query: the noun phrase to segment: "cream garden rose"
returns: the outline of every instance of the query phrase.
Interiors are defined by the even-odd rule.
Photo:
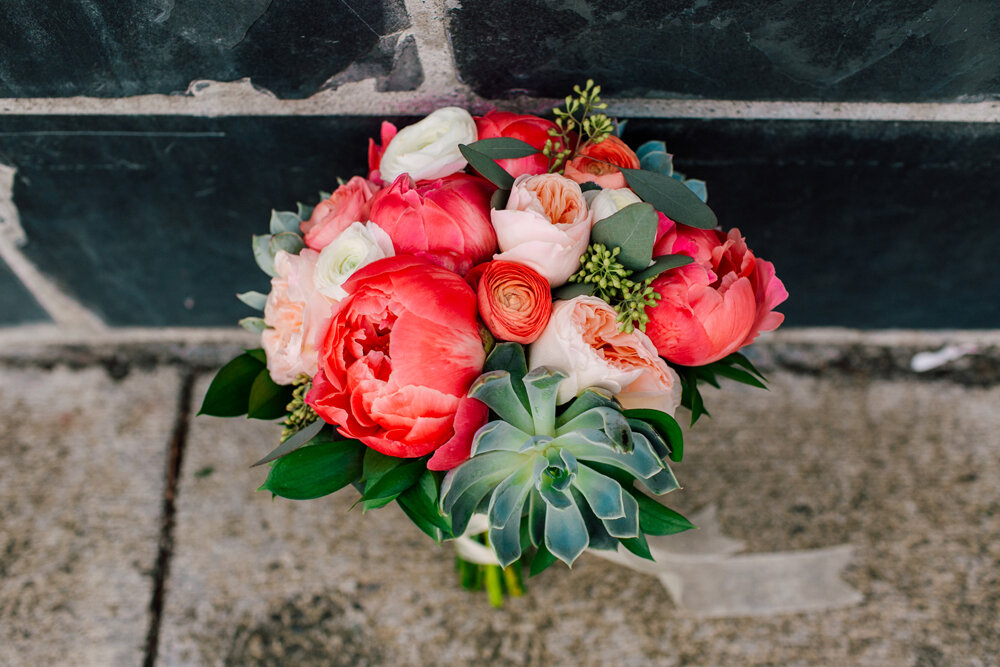
[[[408,173],[414,181],[430,180],[444,177],[457,172],[468,164],[459,151],[459,144],[470,144],[477,140],[477,128],[472,116],[465,110],[455,107],[445,107],[435,111],[420,121],[398,131],[385,149],[379,165],[379,173],[383,182],[391,183],[401,174]]]
[[[491,209],[491,218],[501,252],[493,259],[519,263],[530,267],[546,278],[553,287],[564,284],[573,273],[579,269],[579,260],[587,248],[592,221],[592,216],[578,184],[558,174],[523,175],[515,179],[506,208],[502,210]]]
[[[372,222],[354,222],[322,250],[317,261],[314,276],[314,283],[317,290],[326,297],[338,301],[348,295],[342,287],[343,283],[358,269],[379,259],[394,256],[393,244],[388,234]]]
[[[585,198],[592,213],[594,223],[609,217],[628,206],[642,201],[631,189],[627,188],[591,190],[584,193]]]
[[[582,296],[566,301],[558,301],[554,304],[548,325],[537,340],[529,346],[530,367],[548,366],[566,372],[569,377],[560,384],[557,399],[560,404],[569,401],[589,386],[600,386],[613,392],[625,408],[647,408],[659,410],[673,416],[680,402],[682,384],[676,373],[658,355],[655,347],[646,335],[638,330],[629,333],[619,332],[616,310],[597,297]]]

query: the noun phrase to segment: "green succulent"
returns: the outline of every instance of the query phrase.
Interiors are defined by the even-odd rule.
[[[635,479],[658,495],[680,487],[664,460],[668,446],[646,422],[627,418],[609,391],[591,386],[559,412],[555,401],[559,384],[567,375],[543,366],[525,374],[523,355],[511,355],[513,369],[485,372],[472,386],[469,395],[485,403],[498,418],[479,429],[473,441],[470,459],[447,474],[441,490],[441,508],[451,519],[454,535],[463,534],[474,512],[486,511],[489,542],[504,568],[519,559],[529,543],[571,565],[586,548],[616,549],[619,540],[640,537],[639,504],[629,489]]]

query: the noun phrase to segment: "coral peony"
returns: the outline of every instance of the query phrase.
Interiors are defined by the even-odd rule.
[[[471,175],[457,174],[449,177],[412,186],[407,175],[399,176],[393,184],[376,195],[371,205],[370,218],[389,235],[397,254],[411,254],[463,275],[474,265],[488,260],[497,248],[496,235],[489,219],[490,199],[495,189],[488,181]]]
[[[479,139],[498,138],[511,138],[523,141],[542,151],[549,137],[549,130],[557,128],[553,122],[533,115],[528,115],[492,110],[482,117],[475,118]],[[515,178],[524,174],[532,175],[547,173],[550,160],[539,152],[528,157],[496,160],[498,164]]]
[[[428,468],[440,470],[457,464],[470,446],[476,418],[486,414],[474,406],[463,407],[469,387],[482,370],[485,354],[477,325],[475,295],[467,283],[456,274],[411,256],[398,256],[377,261],[357,271],[343,286],[348,293],[330,323],[319,347],[319,370],[306,400],[325,421],[337,425],[340,432],[392,457],[420,457],[443,447],[443,455],[431,457]],[[456,424],[456,414],[462,412],[462,421]]]

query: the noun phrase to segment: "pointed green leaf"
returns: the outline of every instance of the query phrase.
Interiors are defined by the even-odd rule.
[[[560,427],[556,432],[560,436],[568,434],[574,431],[589,429],[602,431],[614,445],[624,451],[631,451],[633,447],[631,430],[622,412],[615,407],[597,406],[574,418]]]
[[[525,442],[532,437],[507,422],[500,420],[495,420],[480,428],[474,435],[471,452],[471,456],[476,456],[491,451],[507,451],[516,452],[520,451]]]
[[[521,511],[529,493],[533,486],[532,481],[532,467],[529,460],[517,469],[497,486],[492,493],[488,510],[489,523],[493,527],[500,527],[508,524],[512,516],[516,515],[517,520],[520,520]]]
[[[446,516],[441,513],[439,506],[439,490],[437,480],[432,472],[425,470],[417,482],[397,497],[397,502],[410,519],[422,530],[438,542],[447,537],[451,537],[450,524]]]
[[[510,190],[514,182],[514,178],[486,154],[467,145],[459,144],[459,149],[462,155],[477,172],[498,187],[502,189]]]
[[[214,377],[207,391],[198,414],[222,417],[231,417],[246,414],[252,385],[265,365],[246,352],[240,355],[225,365]]]
[[[285,440],[277,447],[250,467],[256,467],[280,458],[310,443],[315,439],[319,441],[321,432],[327,424],[321,419],[309,424],[295,433]],[[334,437],[332,433],[323,435],[324,440],[332,441],[340,438]]]
[[[243,293],[237,294],[237,298],[246,305],[256,310],[263,311],[266,305],[267,295],[256,291],[249,291]]]
[[[426,462],[421,459],[404,459],[386,456],[377,452],[373,455],[374,450],[369,449],[364,458],[364,488],[360,501],[377,501],[394,498],[417,483],[421,475],[426,469]]]
[[[529,577],[533,577],[542,572],[558,560],[552,553],[545,548],[544,544],[540,544],[532,559],[529,571]]]
[[[517,139],[504,137],[483,139],[470,144],[469,147],[495,160],[502,159],[515,159],[529,156],[540,152],[537,148],[523,141]]]
[[[617,246],[622,250],[616,259],[631,271],[641,271],[648,267],[652,258],[652,251],[658,226],[658,218],[653,207],[647,203],[634,203],[595,223],[591,231],[591,243],[601,243],[610,249]]]
[[[587,388],[572,401],[555,420],[557,429],[562,427],[569,421],[595,407],[607,407],[620,410],[621,406],[615,399],[611,391],[602,387],[591,386]]]
[[[297,214],[300,220],[304,222],[310,219],[313,211],[315,207],[311,206],[305,205],[301,203],[297,203]]]
[[[698,196],[680,182],[670,176],[650,171],[622,168],[621,170],[629,186],[639,197],[676,222],[702,229],[714,229],[718,224],[715,214]]]
[[[468,392],[468,396],[477,399],[485,404],[502,419],[524,432],[530,434],[534,434],[534,423],[530,414],[515,390],[511,374],[507,371],[491,371],[480,376],[473,383]]]
[[[636,491],[631,494],[637,502],[639,507],[639,521],[642,532],[651,535],[667,535],[679,533],[696,527],[680,514],[662,505],[653,499],[640,492]]]
[[[270,420],[284,417],[287,413],[286,407],[291,400],[293,388],[289,386],[278,385],[272,380],[268,371],[264,369],[259,373],[251,387],[248,402],[247,418]]]
[[[720,360],[720,363],[726,363],[732,365],[739,365],[755,375],[763,381],[767,381],[766,377],[752,364],[746,356],[741,353],[737,352],[729,355]]]
[[[491,201],[490,203],[491,209],[500,210],[504,210],[507,205],[511,191],[507,189],[498,188],[491,197]]]
[[[666,413],[651,409],[632,409],[624,411],[625,416],[630,419],[638,419],[650,425],[668,444],[670,451],[670,459],[679,463],[683,457],[683,431],[675,419]]]
[[[534,434],[551,436],[555,434],[554,428],[555,418],[556,399],[559,385],[567,376],[563,371],[542,366],[530,371],[523,379],[523,383],[528,396],[530,411],[534,426]]]
[[[317,498],[334,492],[356,480],[361,473],[364,450],[368,449],[361,443],[351,440],[341,440],[303,447],[275,461],[261,490],[267,490],[278,496],[298,500]]]
[[[768,390],[768,386],[748,372],[731,366],[724,365],[721,363],[714,364],[712,368],[713,372],[720,376],[748,385],[763,389]]]
[[[284,232],[290,232],[298,234],[301,222],[301,218],[295,213],[288,211],[280,211],[272,210],[271,214],[269,230],[271,234],[278,234]]]
[[[602,522],[609,534],[617,538],[627,538],[639,536],[639,508],[634,498],[631,494],[626,492],[623,496],[623,507],[624,511],[622,517],[607,519]]]
[[[484,364],[483,373],[498,370],[507,370],[511,375],[512,387],[524,406],[528,404],[528,398],[523,386],[523,379],[528,370],[524,347],[520,344],[509,342],[503,342],[497,344],[489,354]]]
[[[604,525],[604,522],[596,516],[583,496],[577,489],[573,489],[573,495],[577,506],[580,510],[588,531],[589,538],[588,549],[594,549],[613,550],[617,549],[618,540],[610,535]]]
[[[655,258],[652,265],[630,276],[630,280],[638,283],[657,276],[665,271],[692,263],[694,259],[685,255],[676,254],[674,255],[666,255]]]
[[[238,321],[239,326],[248,331],[255,334],[259,334],[268,328],[268,327],[263,318],[257,317],[245,317]]]
[[[623,546],[632,553],[641,558],[652,561],[654,560],[651,554],[646,540],[644,535],[641,534],[634,538],[625,538],[620,540]]]

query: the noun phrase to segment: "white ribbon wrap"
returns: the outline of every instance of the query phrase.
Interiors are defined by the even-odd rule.
[[[822,610],[858,604],[864,596],[838,578],[839,574],[852,558],[853,546],[845,545],[818,549],[737,555],[744,547],[743,542],[723,536],[713,505],[692,516],[692,521],[700,529],[670,536],[646,536],[654,562],[640,558],[621,547],[616,551],[588,549],[588,553],[637,571],[657,576],[677,606],[695,615],[704,617],[757,616]],[[468,537],[487,530],[486,516],[476,515],[465,534],[454,541],[458,555],[468,561],[485,565],[499,565],[492,550]]]

